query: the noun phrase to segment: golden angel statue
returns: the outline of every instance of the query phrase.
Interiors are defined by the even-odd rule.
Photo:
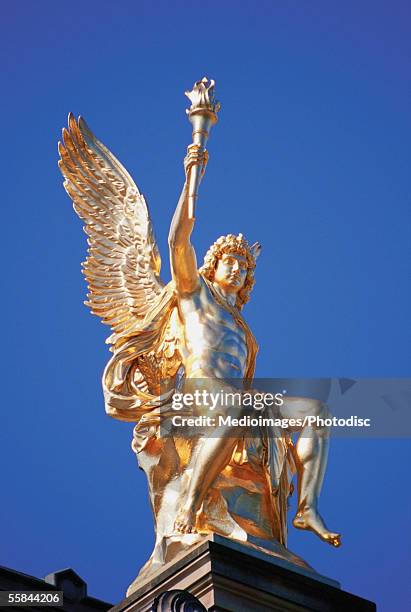
[[[300,427],[291,428],[274,436],[264,427],[251,436],[246,427],[233,429],[230,425],[219,426],[217,434],[205,425],[197,435],[187,436],[174,429],[172,435],[162,435],[161,425],[173,418],[172,400],[177,390],[183,391],[198,380],[230,392],[233,380],[240,385],[252,382],[258,345],[242,314],[243,307],[250,297],[260,245],[250,245],[242,234],[221,236],[206,253],[203,264],[199,269],[191,237],[195,222],[195,202],[208,159],[205,143],[220,107],[214,98],[214,83],[203,78],[188,95],[192,103],[188,116],[193,125],[193,139],[184,162],[185,181],[169,231],[169,250],[172,280],[165,285],[160,278],[161,262],[146,202],[132,178],[110,151],[94,137],[83,119],[69,115],[68,129],[63,129],[63,143],[59,143],[60,167],[65,179],[64,186],[85,226],[89,247],[87,260],[83,265],[89,291],[87,304],[113,331],[108,340],[113,354],[104,371],[103,383],[106,411],[113,418],[136,423],[132,446],[147,477],[156,535],[153,553],[129,589],[130,595],[142,580],[213,532],[255,546],[297,564],[309,567],[305,562],[287,549],[287,500],[292,491],[292,477],[297,473],[298,491],[298,509],[292,524],[297,528],[311,530],[331,545],[340,546],[340,535],[328,530],[318,511],[318,500],[327,461],[329,434],[328,428],[312,425],[309,432]],[[323,403],[314,399],[287,397],[277,412],[283,417],[308,414],[325,415],[328,410]],[[215,407],[214,416],[225,416],[228,408],[222,404]],[[297,443],[293,443],[293,433],[300,434]]]

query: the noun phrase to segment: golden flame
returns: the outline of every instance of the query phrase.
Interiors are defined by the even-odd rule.
[[[201,80],[196,82],[192,90],[190,91],[186,91],[185,94],[191,101],[191,107],[186,111],[188,114],[199,109],[205,109],[215,113],[219,111],[221,106],[214,96],[214,91],[215,81],[206,77]]]

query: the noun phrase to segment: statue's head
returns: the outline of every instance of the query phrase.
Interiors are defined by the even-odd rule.
[[[236,236],[232,234],[225,235],[227,236],[222,236],[210,247],[205,256],[203,265],[200,269],[200,273],[208,280],[216,283],[227,292],[236,294],[236,305],[239,309],[248,301],[251,290],[254,284],[254,270],[256,265],[256,261],[261,249],[260,245],[256,243],[250,246],[242,234]]]

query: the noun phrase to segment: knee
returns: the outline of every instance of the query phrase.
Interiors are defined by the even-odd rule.
[[[327,405],[319,400],[312,400],[311,408],[311,412],[312,416],[318,417],[323,420],[328,419],[332,416],[329,409]]]
[[[330,421],[332,416],[329,409],[327,405],[321,401],[313,400],[311,409],[310,414],[309,426],[315,430],[321,435],[328,436],[330,429]]]

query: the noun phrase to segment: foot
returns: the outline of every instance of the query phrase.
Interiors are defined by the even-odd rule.
[[[293,521],[293,526],[299,529],[310,530],[319,536],[324,541],[335,547],[339,547],[341,544],[341,534],[332,532],[329,531],[319,513],[310,508],[306,508],[306,509],[298,511]]]
[[[197,533],[196,526],[196,514],[191,506],[189,509],[184,507],[179,510],[175,521],[174,526],[175,531],[182,534]]]

